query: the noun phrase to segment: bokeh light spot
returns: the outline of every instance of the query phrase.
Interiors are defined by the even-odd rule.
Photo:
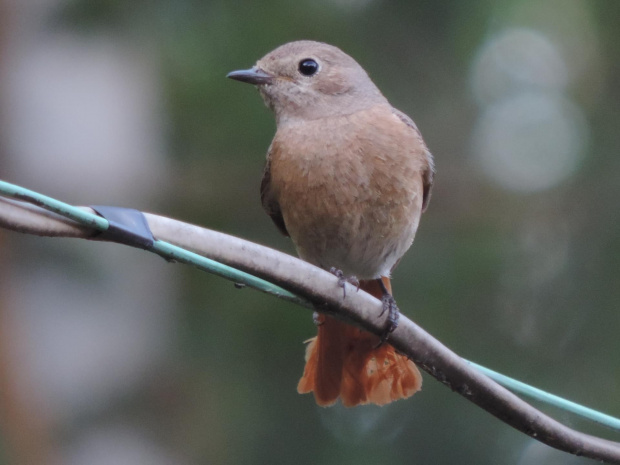
[[[534,192],[553,187],[575,172],[582,160],[587,139],[587,125],[580,109],[561,95],[541,92],[520,93],[488,107],[479,119],[473,135],[473,149],[482,171],[494,181],[506,189],[524,192]]]

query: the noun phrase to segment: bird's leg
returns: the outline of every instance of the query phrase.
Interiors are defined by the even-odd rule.
[[[386,311],[388,314],[386,328],[383,334],[382,334],[379,346],[386,342],[393,331],[397,328],[400,315],[400,312],[393,297],[386,287],[381,278],[377,279],[383,294],[381,299],[383,306],[382,310],[379,316],[381,317]]]
[[[359,291],[360,287],[360,283],[358,279],[354,276],[345,277],[343,271],[332,266],[329,271],[329,272],[338,278],[338,286],[343,289],[343,298],[346,298],[346,290],[345,283],[349,283],[356,287],[356,290]]]

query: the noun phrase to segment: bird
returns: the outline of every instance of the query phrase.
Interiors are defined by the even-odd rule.
[[[296,388],[300,394],[313,392],[318,406],[330,406],[340,400],[345,407],[367,404],[384,405],[410,396],[421,389],[422,377],[414,363],[387,343],[389,335],[398,325],[399,310],[392,295],[390,275],[412,243],[422,214],[428,206],[435,173],[433,157],[413,120],[390,104],[357,61],[335,46],[316,41],[300,40],[281,45],[260,59],[251,68],[230,72],[226,77],[256,86],[266,105],[276,116],[276,132],[268,151],[260,189],[262,206],[281,233],[291,238],[300,258],[335,274],[344,293],[346,281],[382,300],[387,323],[383,336],[377,336],[328,315],[315,312],[314,319],[318,329],[317,336],[307,341],[304,372]]]

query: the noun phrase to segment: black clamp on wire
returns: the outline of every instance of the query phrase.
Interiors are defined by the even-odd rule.
[[[153,247],[154,238],[143,213],[138,210],[120,207],[104,206],[89,206],[98,214],[109,222],[109,226],[107,230],[101,232],[97,235],[97,239],[125,244],[130,246],[147,250]]]

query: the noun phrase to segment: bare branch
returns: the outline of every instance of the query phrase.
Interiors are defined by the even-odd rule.
[[[315,304],[318,309],[359,326],[378,335],[382,334],[386,318],[377,318],[381,311],[381,303],[364,292],[356,292],[354,287],[348,288],[345,299],[333,275],[289,255],[231,236],[152,214],[145,214],[155,238],[189,249],[213,259],[263,278],[307,299]],[[390,343],[397,349],[408,356],[425,371],[456,392],[516,429],[554,448],[574,454],[613,463],[620,463],[620,444],[575,431],[547,416],[493,381],[471,366],[402,314],[399,325],[390,338]],[[92,238],[93,231],[76,225],[72,222],[30,206],[25,207],[19,202],[0,199],[0,226],[22,232],[40,235]]]
[[[56,237],[65,237],[88,238],[95,234],[94,230],[86,228],[75,222],[62,216],[57,214],[27,203],[6,198],[0,196],[0,227],[11,230],[23,233],[41,236]],[[84,210],[96,214],[93,210],[87,207],[79,207]]]

